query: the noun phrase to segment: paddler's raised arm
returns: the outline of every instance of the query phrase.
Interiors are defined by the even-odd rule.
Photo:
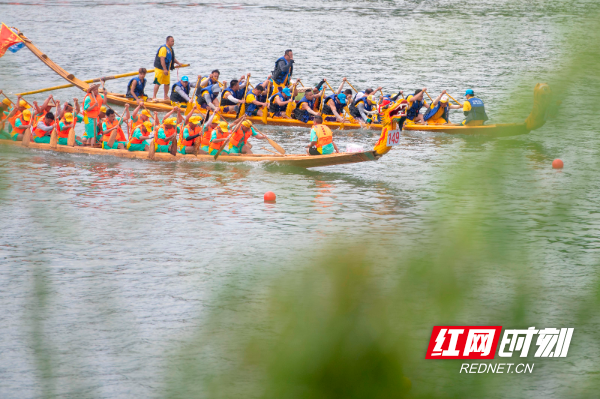
[[[345,76],[342,80],[342,82],[339,87],[335,94],[337,95],[340,94],[347,79],[346,78]]]

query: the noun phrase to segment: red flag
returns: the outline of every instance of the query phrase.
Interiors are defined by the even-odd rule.
[[[2,57],[5,53],[8,48],[15,44],[22,42],[18,35],[5,25],[3,23],[0,29],[0,57]]]

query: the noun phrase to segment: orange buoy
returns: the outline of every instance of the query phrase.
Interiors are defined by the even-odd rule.
[[[276,200],[276,194],[270,191],[264,194],[264,201],[267,202],[275,202]]]
[[[564,165],[562,160],[558,159],[555,159],[552,163],[553,170],[554,169],[562,169]]]

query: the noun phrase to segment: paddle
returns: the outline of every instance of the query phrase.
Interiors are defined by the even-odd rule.
[[[148,159],[153,160],[155,159],[156,143],[156,139],[158,132],[158,126],[155,126],[153,130],[153,137],[149,150],[148,155]]]
[[[463,106],[463,104],[462,104],[455,99],[449,94],[446,91],[446,95],[451,99],[458,105]]]
[[[292,101],[286,105],[286,115],[290,118],[294,108],[295,108],[294,93],[296,89],[298,83],[298,79],[295,84],[293,86],[291,90],[291,94],[290,98]]]
[[[195,103],[195,98],[196,92],[200,82],[201,78],[201,76],[198,77],[198,78],[191,97],[190,96],[191,102],[188,102],[184,115],[188,115],[193,109],[195,106],[194,101]]]
[[[214,158],[215,162],[217,160],[220,154],[227,145],[229,143],[230,139],[234,133],[238,130],[241,125],[241,124],[246,118],[245,114],[240,120],[234,127],[226,140],[215,155]]]
[[[285,154],[285,150],[277,143],[271,139],[265,134],[255,129],[258,133],[262,134],[268,140],[269,144],[273,146],[280,154]]]
[[[201,132],[201,135],[195,139],[194,144],[194,155],[196,156],[198,155],[201,143],[202,136],[204,133],[204,128],[210,116],[210,110],[208,110],[208,111],[203,122],[200,132]]]
[[[269,91],[271,83],[271,79],[269,79],[266,90],[267,96],[266,103],[265,101],[265,106],[263,111],[262,120],[263,124],[267,125],[268,114],[269,110],[269,100],[268,95],[269,97]]]
[[[270,150],[265,147],[262,147],[260,148],[266,151],[274,154],[279,155],[277,152]]]
[[[249,73],[247,74],[246,83],[243,99],[242,103],[238,109],[238,111],[236,115],[236,118],[239,118],[240,115],[245,113],[246,98],[248,89],[249,85],[250,87],[250,83],[249,79],[251,75]]]

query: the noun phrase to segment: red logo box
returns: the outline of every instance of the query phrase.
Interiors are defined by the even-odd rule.
[[[494,359],[502,328],[501,326],[434,326],[425,359]]]

